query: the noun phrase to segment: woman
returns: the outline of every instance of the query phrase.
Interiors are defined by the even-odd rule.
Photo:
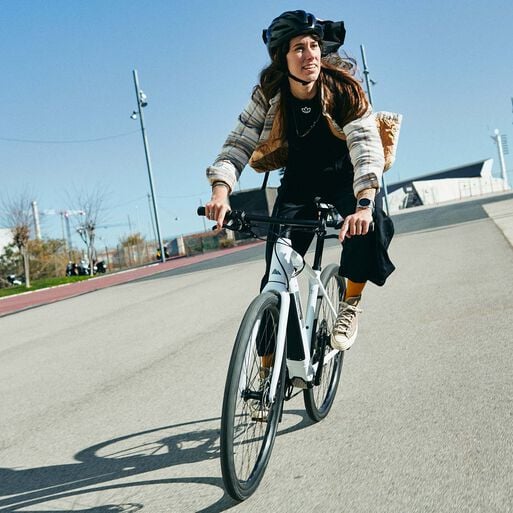
[[[312,218],[315,214],[314,198],[319,197],[335,206],[345,220],[338,236],[343,248],[341,259],[341,274],[347,278],[347,288],[332,336],[332,346],[342,351],[349,349],[356,338],[361,295],[367,280],[382,286],[394,267],[385,251],[393,232],[391,222],[375,204],[384,162],[383,149],[375,120],[361,85],[347,69],[329,63],[334,60],[325,55],[343,44],[345,31],[343,23],[319,21],[311,14],[304,11],[288,11],[275,18],[263,35],[272,63],[261,72],[259,85],[255,87],[249,105],[240,116],[236,127],[229,135],[215,163],[207,169],[207,176],[212,185],[212,198],[206,205],[206,215],[217,222],[217,228],[221,229],[225,215],[229,208],[228,197],[247,162],[259,172],[285,167],[274,210],[272,215],[288,218]],[[313,235],[293,231],[288,234],[296,251],[305,254]],[[266,253],[267,271],[263,281],[265,285],[276,234],[269,234]],[[374,220],[376,231],[369,231]]]

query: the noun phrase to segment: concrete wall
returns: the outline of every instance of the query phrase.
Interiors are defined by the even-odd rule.
[[[503,179],[491,177],[491,174],[483,173],[484,176],[477,178],[462,178],[431,180],[414,181],[412,184],[422,201],[423,205],[433,205],[444,202],[473,197],[495,192],[500,192],[505,190],[505,185]],[[389,203],[391,212],[397,211],[403,209],[408,194],[401,189],[399,189],[388,195]]]

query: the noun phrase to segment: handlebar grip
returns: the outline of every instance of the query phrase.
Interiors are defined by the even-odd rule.
[[[197,209],[197,215],[200,216],[204,216],[206,215],[206,211],[204,206],[199,206]],[[225,215],[225,221],[230,221],[233,217],[232,215],[232,211],[227,211]]]
[[[341,228],[343,224],[343,220],[334,220],[332,221],[328,221],[326,224],[327,227],[337,229],[337,230]]]

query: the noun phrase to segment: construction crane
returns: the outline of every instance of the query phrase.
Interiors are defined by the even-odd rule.
[[[65,242],[68,253],[71,251],[72,245],[71,230],[70,221],[70,217],[75,216],[85,216],[85,212],[82,210],[62,210],[48,209],[41,212],[42,215],[61,215],[61,222],[63,238]]]

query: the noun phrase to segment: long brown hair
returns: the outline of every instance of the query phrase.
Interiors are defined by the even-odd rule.
[[[321,71],[319,77],[319,85],[323,86],[325,103],[326,101],[327,110],[341,127],[363,115],[367,110],[369,106],[368,100],[359,80],[355,77],[356,67],[354,60],[332,55],[321,59]],[[277,49],[270,64],[260,72],[260,83],[264,96],[268,101],[279,92],[283,93],[289,90],[288,73],[286,58],[289,48],[288,43]]]
[[[360,82],[354,75],[355,68],[348,70],[334,64],[323,58],[319,80],[320,84],[324,86],[324,100],[326,104],[327,111],[331,113],[337,123],[342,127],[348,123],[364,115],[370,106],[366,95]]]
[[[261,71],[260,76],[260,85],[263,91],[265,97],[268,101],[276,95],[280,91],[282,92],[288,88],[288,70],[286,58],[286,54],[288,53],[288,43],[277,49],[270,64]]]

